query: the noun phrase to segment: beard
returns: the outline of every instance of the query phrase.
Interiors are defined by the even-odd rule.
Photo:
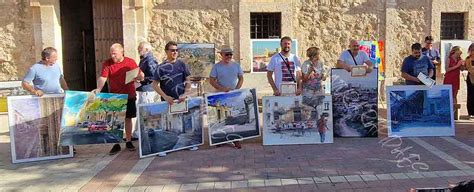
[[[286,53],[290,52],[290,47],[286,47],[281,50]]]

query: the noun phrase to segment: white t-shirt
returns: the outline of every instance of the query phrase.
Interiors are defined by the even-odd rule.
[[[343,61],[345,64],[350,65],[364,65],[365,62],[370,60],[370,59],[366,53],[362,51],[358,51],[358,53],[353,59],[351,55],[348,50],[346,50],[342,52],[338,60]],[[354,63],[354,58],[355,59],[357,63],[358,64]]]
[[[285,56],[284,56],[279,53],[272,55],[270,62],[267,67],[267,71],[273,71],[275,84],[278,89],[280,89],[280,85],[282,81],[285,82],[294,82],[292,78],[296,81],[296,71],[300,71],[301,69],[301,65],[299,59],[296,55],[290,53],[289,57],[285,58]],[[287,59],[291,71],[293,72],[293,78],[291,77],[290,73],[288,73],[287,65],[285,63],[282,58],[282,57],[286,59]]]

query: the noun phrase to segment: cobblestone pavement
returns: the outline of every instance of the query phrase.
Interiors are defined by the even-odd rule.
[[[383,135],[379,138],[335,138],[333,144],[309,145],[262,146],[260,138],[242,141],[242,149],[235,149],[229,146],[223,147],[209,147],[207,142],[196,151],[187,150],[170,153],[165,157],[154,157],[139,159],[137,152],[123,151],[114,157],[107,154],[112,145],[76,146],[77,153],[74,158],[44,161],[30,163],[12,164],[9,135],[6,115],[0,115],[0,169],[0,191],[197,191],[361,191],[405,191],[414,187],[446,187],[448,184],[474,178],[474,120],[456,120],[456,137],[434,137],[404,138],[400,140],[384,140]],[[383,116],[380,117],[380,129],[384,128]],[[386,113],[381,109],[380,114]]]

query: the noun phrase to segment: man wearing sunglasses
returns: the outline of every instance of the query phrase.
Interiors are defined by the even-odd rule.
[[[243,83],[243,72],[239,64],[233,61],[232,60],[233,54],[233,50],[230,48],[224,48],[219,52],[221,56],[221,61],[220,61],[214,65],[210,73],[210,84],[218,91],[223,92],[227,92],[236,89],[240,89]]]
[[[425,37],[425,45],[422,49],[422,53],[423,55],[428,57],[432,63],[434,68],[433,69],[433,76],[431,76],[432,79],[436,81],[436,65],[439,65],[440,63],[440,55],[438,50],[434,48],[433,47],[433,41],[434,41],[432,36],[429,36]]]
[[[188,66],[180,60],[177,60],[178,54],[177,43],[173,41],[169,41],[165,46],[165,50],[167,57],[165,61],[159,65],[155,71],[152,79],[153,81],[153,87],[156,92],[161,96],[162,101],[166,101],[171,105],[173,104],[174,100],[178,100],[179,103],[185,100],[191,88],[190,77],[190,72]]]

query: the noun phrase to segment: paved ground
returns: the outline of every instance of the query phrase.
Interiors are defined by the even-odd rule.
[[[11,164],[10,145],[6,115],[0,115],[0,167],[0,191],[195,191],[330,191],[405,191],[413,187],[444,187],[451,183],[474,178],[474,120],[461,120],[456,122],[456,137],[404,138],[400,140],[389,140],[381,138],[335,138],[333,144],[309,145],[261,146],[261,138],[242,142],[243,148],[238,150],[231,147],[208,147],[206,142],[198,151],[182,151],[171,153],[166,157],[155,157],[139,159],[137,152],[123,151],[115,156],[106,155],[111,145],[76,146],[77,154],[74,158],[19,164]],[[385,128],[383,117],[380,118],[380,129]]]

